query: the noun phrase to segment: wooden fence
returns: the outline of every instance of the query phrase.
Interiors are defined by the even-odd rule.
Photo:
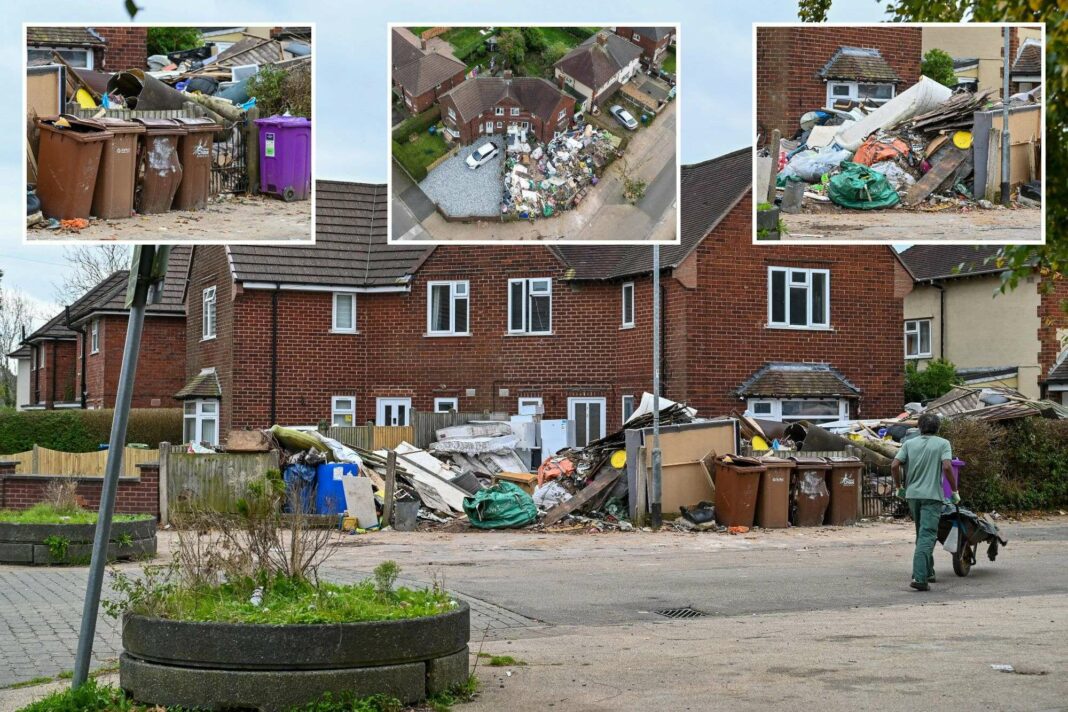
[[[35,445],[32,450],[2,457],[17,461],[16,474],[26,474],[103,477],[106,465],[108,450],[82,453],[72,453],[53,450]],[[124,447],[121,476],[138,477],[137,465],[150,462],[158,462],[160,455],[160,450]]]
[[[436,431],[443,428],[466,424],[472,421],[483,420],[499,420],[508,421],[511,417],[506,413],[476,412],[456,412],[440,413],[412,411],[411,416],[411,421],[414,432],[414,441],[408,441],[420,448],[426,448],[431,443],[436,441]]]
[[[165,523],[172,514],[187,511],[193,507],[210,509],[220,512],[232,512],[244,489],[245,484],[255,477],[262,476],[269,469],[279,467],[278,459],[275,453],[250,453],[189,454],[181,449],[164,448],[161,460],[161,472],[165,478],[165,487],[161,486],[161,517]]]
[[[371,451],[389,448],[394,448],[402,442],[413,443],[414,431],[413,426],[383,426],[366,425],[362,426],[335,426],[326,429],[323,434],[340,442],[350,447]]]

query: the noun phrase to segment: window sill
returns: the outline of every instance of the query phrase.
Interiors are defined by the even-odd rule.
[[[834,327],[826,326],[803,326],[781,325],[765,324],[765,328],[771,330],[789,330],[812,331],[818,331],[831,332],[835,331]]]
[[[624,324],[619,327],[619,330],[631,330],[635,328],[635,324]]]
[[[465,337],[471,337],[473,333],[469,332],[441,333],[428,332],[423,334],[423,338],[436,338]]]
[[[203,342],[212,341],[216,339],[216,335],[214,335],[206,337],[202,337],[200,341]]]
[[[94,351],[90,351],[89,354],[90,356],[99,354],[99,350],[92,350]]]
[[[906,360],[913,361],[929,359],[933,358],[932,354],[921,354],[917,355],[906,355],[905,358]]]
[[[554,337],[556,336],[555,332],[507,332],[503,335],[507,337]]]
[[[328,333],[334,334],[357,335],[361,333],[357,330],[346,330],[331,329]]]

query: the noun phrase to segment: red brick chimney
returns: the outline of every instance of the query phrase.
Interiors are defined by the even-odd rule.
[[[428,47],[428,40],[425,38],[421,38],[420,40],[421,50],[426,51]]]

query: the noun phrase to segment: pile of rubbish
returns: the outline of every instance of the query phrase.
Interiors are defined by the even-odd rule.
[[[507,149],[504,187],[500,208],[502,215],[513,215],[522,219],[533,219],[537,217],[550,217],[558,212],[572,209],[582,202],[590,186],[596,185],[606,166],[621,155],[619,138],[607,131],[597,130],[591,123],[561,134],[545,145],[529,140],[524,132],[511,135]]]
[[[924,76],[918,83],[877,107],[864,102],[847,102],[847,108],[826,107],[803,114],[797,134],[791,139],[782,139],[771,158],[777,188],[783,189],[782,212],[800,212],[804,204],[831,203],[842,208],[861,210],[881,209],[899,206],[938,209],[978,205],[988,209],[996,207],[985,198],[987,181],[975,186],[977,162],[986,170],[988,146],[984,143],[981,153],[973,148],[975,113],[1000,108],[1003,103],[991,92],[956,92]],[[1041,102],[1041,90],[1011,96],[1011,107]],[[1023,200],[1037,199],[1040,191],[1033,175],[1021,190]]]

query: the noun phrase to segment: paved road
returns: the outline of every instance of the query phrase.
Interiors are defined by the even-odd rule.
[[[946,710],[1064,710],[1068,693],[1068,605],[1068,517],[1000,526],[1010,541],[996,563],[982,557],[968,578],[954,577],[946,553],[935,552],[939,581],[927,595],[908,589],[912,527],[904,523],[869,524],[847,529],[794,529],[735,536],[670,532],[590,535],[501,532],[451,534],[386,532],[348,538],[323,572],[333,580],[359,580],[386,558],[399,562],[405,582],[441,581],[473,603],[472,648],[496,654],[510,654],[529,664],[510,669],[480,667],[483,695],[457,712],[500,710],[759,709],[914,709],[917,705]],[[71,668],[84,575],[83,570],[0,567],[0,684]],[[105,620],[98,643],[100,660],[116,655],[117,630]],[[690,606],[705,615],[692,620],[670,621],[655,614],[657,609]],[[990,664],[1013,664],[1020,674],[997,673]],[[161,536],[163,551],[170,545],[170,533]]]

